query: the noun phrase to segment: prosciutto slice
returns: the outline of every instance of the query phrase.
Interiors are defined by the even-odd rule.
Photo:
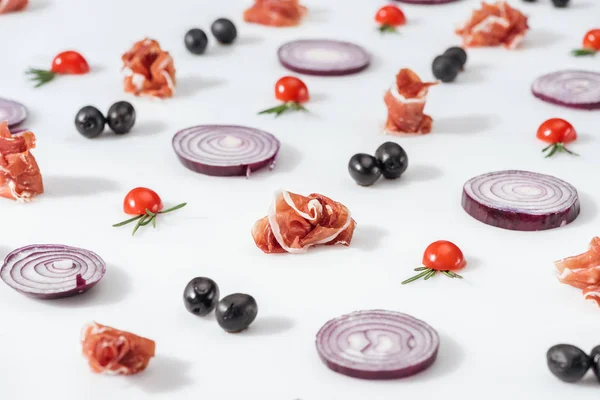
[[[483,2],[481,9],[474,10],[469,20],[456,30],[456,33],[462,36],[464,46],[469,47],[496,46],[503,45],[509,49],[513,49],[517,47],[523,39],[528,28],[528,19],[524,14],[513,8],[505,1],[505,0],[501,0],[491,4]]]
[[[176,83],[175,75],[176,71],[174,65],[173,60],[169,53],[162,50],[158,42],[150,39],[145,39],[138,42],[127,52],[122,56],[124,76],[124,90],[128,93],[132,93],[137,96],[147,96],[164,99],[173,96]]]
[[[355,222],[351,217],[349,210],[344,205],[319,194],[312,194],[304,196],[286,191],[277,191],[267,217],[258,220],[252,229],[252,235],[257,246],[265,253],[304,253],[312,246],[321,244],[326,245],[340,244],[348,246],[351,241],[355,226]]]
[[[118,330],[111,327],[105,326],[94,322],[83,327],[81,340],[83,355],[88,361],[90,368],[94,373],[112,375],[131,375],[136,374],[144,370],[148,365],[150,360],[155,354],[155,342],[128,332]]]
[[[600,307],[600,237],[595,237],[591,241],[587,252],[555,262],[555,264],[560,282],[581,289],[586,300],[594,300]]]
[[[393,134],[425,134],[431,132],[432,122],[432,118],[424,113],[424,108],[429,87],[438,83],[430,83],[422,82],[418,75],[409,69],[401,69],[396,77],[396,81],[383,97],[388,110],[388,116],[386,124],[386,132]]]
[[[16,11],[20,11],[24,9],[28,6],[28,0],[0,0],[0,14],[2,14]]]
[[[7,121],[0,123],[0,196],[19,201],[28,201],[33,197],[44,192],[42,177],[37,163],[30,150],[35,148],[36,140],[35,135],[28,130],[17,135],[12,135],[9,129]]]
[[[301,19],[307,12],[306,7],[300,5],[298,0],[255,0],[255,4],[244,12],[244,19],[246,22],[259,24],[268,26],[285,27],[298,25]]]

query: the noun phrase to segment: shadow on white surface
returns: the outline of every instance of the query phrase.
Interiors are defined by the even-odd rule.
[[[322,8],[318,7],[311,7],[308,11],[305,18],[303,22],[312,23],[323,23],[327,22],[331,14],[331,9]]]
[[[178,391],[189,385],[193,384],[195,381],[188,376],[191,365],[189,362],[173,357],[162,355],[157,355],[150,363],[148,369],[141,374],[129,377],[131,382],[142,390],[147,393],[157,394]]]
[[[44,182],[45,196],[58,198],[84,196],[91,196],[100,193],[117,191],[119,187],[115,181],[104,178],[96,177],[83,177],[50,175],[44,177]]]
[[[251,35],[243,35],[238,37],[235,42],[229,45],[223,44],[215,44],[213,47],[212,45],[202,57],[209,57],[225,55],[229,54],[236,50],[240,46],[248,46],[257,45],[261,44],[264,40],[261,36]]]
[[[433,130],[437,133],[444,134],[473,134],[482,132],[492,127],[494,120],[494,116],[486,114],[473,114],[471,115],[466,115],[451,117],[444,117],[436,119],[433,126]]]
[[[565,37],[556,32],[542,28],[536,28],[530,30],[527,34],[520,48],[524,50],[527,49],[543,48],[548,47],[553,45]]]
[[[120,268],[112,264],[108,264],[106,270],[106,274],[97,285],[85,293],[71,297],[52,300],[39,300],[52,306],[81,308],[101,305],[104,306],[118,303],[125,299],[131,291],[132,285],[131,278]]]
[[[209,89],[225,85],[228,82],[219,78],[210,77],[188,76],[184,76],[179,79],[177,83],[177,87],[175,97],[180,98],[184,98],[192,96],[199,92]]]
[[[294,327],[294,322],[290,318],[277,316],[269,316],[261,317],[259,314],[256,320],[247,330],[241,334],[251,336],[266,336],[278,334],[289,330]]]
[[[323,92],[319,92],[315,93],[310,93],[310,102],[309,104],[317,103],[321,103],[327,100],[328,100],[328,96]]]
[[[595,137],[594,136],[587,133],[578,133],[577,136],[577,140],[575,143],[583,145],[585,144],[589,144],[595,141]]]
[[[375,251],[380,248],[381,241],[384,237],[389,235],[389,231],[374,225],[369,225],[357,224],[353,237],[351,247],[364,251],[369,252]]]
[[[276,165],[272,173],[283,172],[292,172],[299,164],[301,160],[301,153],[291,145],[282,144],[276,160]]]
[[[458,370],[465,359],[465,355],[464,351],[454,339],[445,334],[439,333],[440,339],[440,345],[437,358],[434,364],[428,369],[416,375],[409,378],[412,381],[424,381],[435,380],[442,376],[449,375]]]
[[[26,10],[28,13],[31,12],[41,11],[45,9],[46,9],[52,5],[52,2],[44,0],[35,0],[30,2]]]
[[[593,198],[586,193],[578,190],[578,194],[580,202],[580,215],[570,224],[565,227],[561,228],[562,229],[570,227],[576,228],[582,225],[585,225],[589,223],[598,223],[594,221],[598,214],[598,206]]]
[[[457,84],[477,84],[486,80],[485,70],[491,70],[491,66],[485,64],[473,65],[468,65],[467,61],[467,65],[462,73],[460,73],[457,79]],[[436,122],[433,124],[437,124],[437,120]]]
[[[592,7],[592,2],[587,2],[578,1],[574,2],[571,2],[570,6],[569,4],[569,9],[576,9],[578,10],[583,9],[587,9]]]

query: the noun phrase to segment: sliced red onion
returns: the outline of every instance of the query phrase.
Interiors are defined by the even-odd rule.
[[[0,98],[0,122],[4,121],[8,122],[9,127],[17,125],[23,122],[27,118],[28,114],[27,108],[24,105],[14,101],[2,98]]]
[[[436,5],[449,3],[457,1],[458,0],[395,0],[395,1],[409,4],[428,5]]]
[[[589,110],[600,109],[600,73],[596,72],[579,70],[566,70],[559,71],[542,76],[535,80],[532,86],[532,93],[541,100],[566,107]]]
[[[534,231],[551,229],[563,226],[575,220],[580,213],[580,205],[576,189],[568,183],[552,176],[531,172],[511,170],[495,172],[484,174],[471,179],[464,186],[462,201],[462,206],[469,215],[486,224],[505,229],[523,231]]]
[[[230,125],[200,125],[183,130],[175,134],[172,141],[173,148],[183,165],[193,171],[212,176],[249,176],[251,172],[268,166],[272,169],[275,164],[275,160],[280,147],[280,142],[271,134],[254,128]]]
[[[363,48],[355,44],[347,42],[331,40],[296,40],[285,44],[279,48],[278,53],[279,60],[284,67],[295,72],[309,75],[330,76],[336,76],[347,75],[357,73],[363,70],[369,66],[371,58],[370,54]]]
[[[4,264],[0,270],[0,278],[11,287],[21,293],[38,299],[53,299],[72,296],[83,293],[97,284],[105,274],[106,268],[105,262],[96,254],[88,250],[62,245],[46,244],[48,245],[31,245],[14,250],[5,259]]]
[[[379,379],[395,379],[413,375],[426,369],[435,362],[439,345],[439,337],[436,331],[426,323],[403,313],[380,310],[357,311],[332,320],[326,323],[317,334],[316,345],[320,357],[331,370],[351,377],[374,380]]]

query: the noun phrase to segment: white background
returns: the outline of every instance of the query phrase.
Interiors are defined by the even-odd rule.
[[[382,181],[370,188],[357,187],[347,174],[347,161],[356,152],[372,152],[388,138],[381,133],[387,112],[382,97],[400,67],[411,67],[425,79],[431,79],[430,62],[448,47],[460,43],[452,29],[467,18],[478,2],[466,0],[444,6],[402,6],[409,22],[398,35],[379,35],[372,17],[384,1],[304,0],[311,12],[299,28],[277,29],[244,24],[241,15],[251,0],[105,0],[33,0],[29,11],[0,17],[0,95],[24,102],[32,113],[25,125],[39,136],[35,154],[42,171],[47,193],[26,206],[2,199],[0,255],[30,243],[60,243],[93,249],[108,262],[108,274],[94,290],[77,298],[36,302],[0,284],[0,399],[108,399],[176,399],[347,400],[415,398],[563,398],[597,399],[598,384],[591,376],[572,386],[556,380],[546,368],[545,352],[559,342],[573,343],[588,351],[600,342],[600,310],[573,288],[560,284],[554,276],[553,260],[583,252],[598,229],[599,112],[572,111],[541,102],[530,95],[530,83],[540,74],[567,67],[598,69],[600,58],[573,59],[568,51],[581,45],[582,34],[599,22],[600,1],[573,0],[570,9],[555,9],[549,0],[531,4],[513,0],[513,4],[530,16],[531,30],[520,50],[486,49],[470,50],[468,64],[455,83],[431,88],[426,110],[435,120],[431,135],[395,139],[409,152],[410,168],[399,182]],[[438,361],[428,371],[404,380],[379,382],[357,380],[331,372],[320,362],[314,347],[314,335],[328,319],[359,309],[395,309],[425,320],[440,332],[441,344]],[[567,180],[580,190],[582,215],[566,228],[536,233],[506,231],[484,225],[468,216],[460,206],[462,184],[476,174],[511,168],[543,172]],[[256,248],[249,232],[255,220],[264,216],[278,187],[304,194],[319,192],[347,205],[358,223],[352,247],[314,249],[304,255],[266,255]],[[177,130],[201,123],[236,123],[268,130],[283,142],[277,169],[247,179],[208,177],[186,170],[175,157],[169,141]],[[373,55],[373,66],[359,75],[337,78],[303,77],[313,96],[308,113],[290,114],[277,119],[255,113],[274,104],[273,83],[288,72],[277,63],[276,50],[285,41],[307,37],[340,38],[364,45]],[[155,339],[158,353],[144,373],[131,378],[92,375],[80,353],[79,334],[83,323],[93,320]],[[134,98],[122,92],[120,55],[145,35],[157,39],[174,57],[180,87],[175,98],[161,102]],[[244,291],[256,297],[260,314],[248,332],[238,335],[225,334],[211,317],[202,320],[186,312],[181,300],[184,285],[195,276],[209,276],[219,283],[222,295]],[[126,218],[121,209],[123,195],[135,186],[151,187],[161,194],[167,207],[187,200],[189,206],[160,220],[158,230],[145,230],[132,239],[129,228],[114,229],[110,225]],[[135,105],[139,119],[133,132],[120,138],[110,133],[91,141],[77,134],[72,122],[78,109],[90,103],[106,111],[113,102],[126,99]],[[452,240],[462,248],[468,260],[463,281],[437,278],[401,287],[400,282],[411,275],[428,243],[440,239]],[[23,76],[27,67],[46,67],[57,52],[73,48],[85,54],[94,71],[88,76],[61,78],[37,90]],[[535,133],[539,124],[551,116],[571,120],[581,136],[571,147],[580,157],[561,155],[545,160]],[[199,26],[208,32],[212,21],[225,15],[238,25],[239,39],[232,47],[218,47],[213,39],[205,56],[192,56],[182,44],[186,30]]]

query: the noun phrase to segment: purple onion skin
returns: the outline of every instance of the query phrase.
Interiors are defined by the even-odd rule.
[[[286,62],[285,60],[280,57],[279,60],[282,65],[289,70],[300,74],[316,76],[341,76],[355,74],[360,72],[364,70],[370,66],[370,62],[358,67],[345,69],[325,71],[321,70],[314,70],[306,68],[299,68]]]
[[[390,380],[410,377],[427,369],[436,361],[438,350],[436,350],[432,357],[418,364],[412,365],[412,366],[397,370],[383,371],[368,371],[341,366],[328,360],[321,356],[320,357],[323,362],[332,370],[338,373],[355,378],[370,380]]]
[[[569,208],[561,212],[542,215],[533,215],[511,211],[493,208],[479,203],[463,190],[462,202],[462,206],[465,211],[474,218],[488,225],[508,230],[525,231],[536,231],[554,229],[570,223],[576,219],[580,212],[580,206],[579,199]]]
[[[600,109],[600,103],[569,103],[563,102],[552,97],[549,97],[541,93],[536,91],[532,87],[532,94],[536,97],[543,101],[560,106],[575,109],[591,111]]]
[[[223,177],[230,176],[247,176],[248,168],[252,172],[266,167],[270,167],[274,165],[277,155],[274,156],[266,160],[248,165],[224,166],[207,165],[189,160],[189,159],[182,157],[177,154],[178,158],[183,165],[189,169],[195,172],[207,175]]]

